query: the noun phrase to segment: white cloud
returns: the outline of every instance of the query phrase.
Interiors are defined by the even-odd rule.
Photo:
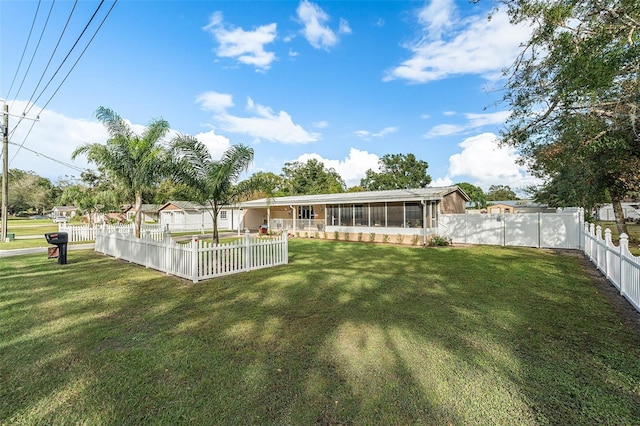
[[[210,18],[210,22],[203,29],[214,36],[219,45],[216,51],[217,55],[221,57],[235,58],[241,63],[254,66],[260,71],[265,71],[269,69],[272,63],[276,58],[275,53],[265,51],[265,45],[271,43],[275,40],[277,33],[277,24],[273,23],[257,27],[252,31],[246,31],[240,28],[226,28],[223,21],[223,17],[221,12],[215,12]]]
[[[446,136],[450,135],[457,134],[465,130],[465,126],[456,125],[450,124],[442,124],[433,127],[429,132],[422,136],[427,139],[441,136]]]
[[[455,10],[455,4],[450,0],[433,0],[430,4],[426,4],[418,13],[418,21],[425,27],[430,38],[435,39],[440,38],[443,32],[452,26],[452,15]]]
[[[310,159],[314,159],[323,163],[325,167],[334,169],[343,179],[348,187],[359,185],[362,178],[364,178],[367,170],[371,169],[375,171],[379,171],[379,157],[375,154],[359,150],[355,148],[351,148],[348,157],[341,160],[336,160],[326,159],[316,153],[304,154],[293,160],[305,163]]]
[[[343,18],[340,18],[339,29],[339,33],[344,34],[350,34],[353,32],[352,31],[347,20]]]
[[[500,70],[512,64],[520,49],[520,45],[528,39],[530,32],[525,25],[514,26],[509,21],[509,17],[503,9],[495,12],[489,21],[485,15],[477,15],[462,19],[451,19],[455,12],[455,5],[453,1],[434,0],[423,8],[418,15],[418,20],[424,26],[418,40],[403,46],[412,52],[411,58],[389,71],[384,80],[404,79],[412,83],[424,83],[450,77],[454,75],[471,74],[480,75],[487,79],[498,79]]]
[[[300,21],[304,27],[302,31],[303,35],[312,46],[317,49],[323,49],[328,50],[338,42],[338,38],[335,33],[327,24],[330,20],[329,15],[321,8],[317,4],[304,0],[299,5],[297,9],[297,14]],[[341,18],[338,31],[343,34],[350,34],[351,30],[347,21]]]
[[[469,121],[469,126],[474,128],[483,126],[488,125],[500,125],[504,124],[509,117],[511,113],[510,111],[498,111],[498,112],[482,114],[470,113],[466,113],[465,116]]]
[[[510,115],[510,111],[498,111],[498,112],[479,114],[475,113],[465,113],[464,116],[468,121],[463,124],[444,124],[436,125],[426,133],[423,137],[427,139],[442,136],[447,136],[475,130],[483,126],[496,125],[502,125]],[[454,116],[456,113],[449,112],[445,112],[444,115]]]
[[[200,104],[203,109],[218,112],[222,112],[231,107],[234,106],[233,100],[231,94],[224,94],[212,91],[211,91],[200,94],[196,99],[196,102]]]
[[[465,139],[459,145],[463,150],[459,153],[452,155],[449,159],[449,170],[445,177],[436,179],[433,184],[450,184],[454,181],[467,181],[482,188],[486,191],[492,185],[508,185],[514,190],[540,182],[529,174],[525,167],[516,163],[519,157],[514,148],[510,147],[500,146],[496,135],[492,133],[485,133]]]
[[[398,128],[394,127],[386,127],[378,132],[372,132],[365,130],[354,131],[354,134],[359,137],[365,140],[369,140],[372,138],[381,138],[387,135],[398,131]]]
[[[194,137],[204,144],[208,149],[211,155],[214,160],[220,159],[225,151],[230,148],[231,144],[229,139],[224,136],[216,134],[214,130],[209,131],[196,134]]]
[[[10,169],[19,169],[27,171],[32,171],[55,182],[57,178],[66,175],[72,175],[79,176],[80,170],[89,168],[85,158],[80,156],[75,160],[71,160],[71,154],[79,146],[85,143],[105,143],[109,136],[103,125],[99,122],[67,117],[52,110],[46,109],[39,114],[39,119],[36,123],[24,119],[20,124],[18,119],[11,116],[9,122],[10,138],[9,153]],[[25,101],[8,101],[12,107],[12,112],[24,111],[29,107]],[[34,105],[27,116],[33,118],[41,108]],[[24,148],[18,148],[24,141]]]
[[[233,104],[231,95],[225,95],[214,92],[206,92],[195,99],[203,109],[213,111],[213,123],[219,128],[228,132],[247,135],[257,140],[267,140],[273,142],[288,144],[300,144],[318,141],[322,136],[318,133],[308,132],[301,126],[294,123],[292,118],[287,112],[283,111],[276,113],[270,108],[256,103],[249,97],[245,108],[250,115],[243,117],[230,114],[226,109]]]
[[[321,129],[321,128],[325,128],[329,126],[329,123],[326,121],[319,121],[312,123],[312,125],[313,127]]]

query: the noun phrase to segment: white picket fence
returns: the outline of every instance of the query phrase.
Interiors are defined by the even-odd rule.
[[[453,243],[498,245],[503,246],[521,246],[528,247],[578,249],[582,247],[581,240],[584,217],[582,209],[568,212],[542,213],[492,214],[448,214],[439,216],[438,230],[439,236],[451,239]]]
[[[62,222],[59,226],[59,232],[67,232],[68,236],[69,242],[73,242],[94,241],[96,238],[96,233],[98,229],[106,230],[107,232],[116,231],[122,234],[134,234],[135,226],[134,224],[120,224],[108,225],[104,224],[84,225],[70,225]],[[142,224],[141,230],[141,234],[145,233],[150,234],[152,238],[158,239],[162,239],[165,231],[160,225],[156,225]]]
[[[618,247],[613,244],[610,229],[604,230],[604,239],[602,235],[602,227],[587,223],[584,229],[584,252],[609,281],[619,290],[620,294],[628,300],[634,308],[640,312],[640,258],[631,254],[628,245],[628,236],[624,234],[620,235]]]
[[[288,238],[286,233],[277,238],[253,238],[247,233],[239,240],[226,244],[214,245],[194,238],[188,243],[176,243],[167,232],[161,239],[157,239],[157,235],[149,232],[138,239],[132,233],[98,228],[96,232],[95,251],[101,253],[131,262],[197,282],[206,279],[280,265],[288,263]]]

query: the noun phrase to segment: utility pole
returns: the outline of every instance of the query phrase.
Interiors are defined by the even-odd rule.
[[[8,128],[9,108],[6,100],[4,103],[2,132],[3,134],[2,151],[2,195],[1,218],[1,224],[0,241],[5,242],[7,238],[8,195]]]

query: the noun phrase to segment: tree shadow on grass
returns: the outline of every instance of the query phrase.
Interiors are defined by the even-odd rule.
[[[575,265],[544,251],[488,248],[430,250],[322,241],[292,241],[289,265],[206,281],[198,285],[88,252],[78,256],[72,268],[64,269],[65,281],[61,281],[59,270],[34,259],[8,272],[0,267],[0,274],[13,277],[2,300],[12,311],[2,317],[2,379],[0,418],[28,423],[87,422],[118,424],[158,423],[279,424],[504,424],[630,422],[640,414],[637,388],[640,372],[638,341],[630,337]]]

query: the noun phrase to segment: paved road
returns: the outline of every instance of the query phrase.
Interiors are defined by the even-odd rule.
[[[47,253],[48,247],[39,247],[35,248],[28,248],[9,250],[0,250],[0,258],[7,257],[29,254],[42,253]],[[87,244],[78,244],[68,245],[67,248],[68,251],[88,249],[94,249],[94,243]]]

